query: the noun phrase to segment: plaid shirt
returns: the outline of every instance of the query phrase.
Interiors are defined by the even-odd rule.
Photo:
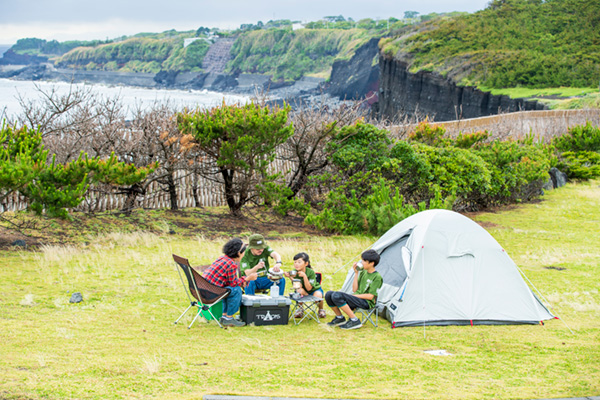
[[[203,277],[212,283],[218,286],[223,287],[230,286],[228,287],[244,286],[246,280],[238,277],[238,266],[230,257],[223,255],[213,262],[203,273]]]

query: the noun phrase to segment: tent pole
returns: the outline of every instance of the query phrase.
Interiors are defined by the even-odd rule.
[[[424,263],[425,256],[424,247],[422,244],[422,252],[421,250],[422,258],[422,269],[423,273],[422,282],[422,291],[423,311],[425,308],[425,261]],[[425,312],[423,315],[423,331],[424,339],[426,339],[426,331]]]
[[[535,290],[542,299],[550,308],[569,330],[573,335],[574,333],[568,325],[559,314],[555,310],[545,297],[529,279],[524,273],[519,266],[515,264],[515,265],[521,274],[527,281]]]

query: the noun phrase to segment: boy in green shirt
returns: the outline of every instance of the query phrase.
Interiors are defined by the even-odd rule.
[[[325,296],[325,300],[336,316],[333,320],[328,323],[329,326],[338,326],[342,329],[356,329],[362,327],[362,323],[355,315],[353,310],[358,308],[363,309],[369,309],[375,306],[378,292],[383,283],[382,276],[374,269],[379,262],[381,256],[373,249],[364,251],[361,255],[362,261],[365,270],[359,271],[357,262],[353,267],[355,272],[352,286],[353,294],[337,291],[328,291]],[[347,322],[341,311],[348,315],[348,320]]]

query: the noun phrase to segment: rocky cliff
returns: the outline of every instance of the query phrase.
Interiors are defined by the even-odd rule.
[[[377,93],[379,76],[378,56],[379,52],[378,43],[380,38],[373,38],[356,50],[354,56],[348,61],[339,60],[334,62],[327,91],[330,95],[345,99],[359,100]]]
[[[43,57],[31,55],[24,55],[15,53],[11,48],[4,52],[2,58],[0,58],[0,65],[20,65],[35,64],[44,63],[48,61],[48,57]]]
[[[507,96],[496,96],[473,87],[462,87],[438,74],[424,71],[413,73],[409,72],[406,62],[380,55],[379,62],[380,71],[379,82],[379,101],[375,108],[376,113],[379,117],[394,120],[401,119],[405,117],[422,117],[427,116],[436,121],[444,121],[485,116],[508,112],[545,109],[544,104],[524,99],[512,99]]]

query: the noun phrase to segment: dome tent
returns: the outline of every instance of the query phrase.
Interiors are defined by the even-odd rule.
[[[488,232],[472,220],[456,212],[445,210],[427,210],[411,216],[393,227],[371,246],[382,257],[376,269],[382,275],[384,283],[378,294],[378,306],[382,315],[391,322],[393,327],[433,325],[516,324],[536,324],[554,317],[526,284],[512,259]],[[351,267],[341,290],[351,293],[354,272]]]

